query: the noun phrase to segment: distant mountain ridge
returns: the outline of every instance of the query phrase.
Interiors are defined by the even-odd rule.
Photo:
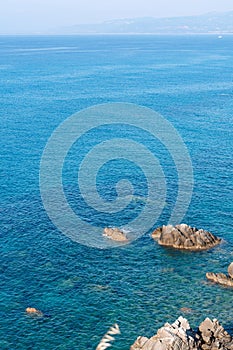
[[[155,17],[119,19],[93,24],[86,24],[76,25],[55,30],[55,34],[131,34],[129,33],[138,34],[186,34],[217,33],[215,34],[233,33],[233,11],[220,13],[214,12],[196,16],[173,17],[163,18],[153,18]]]

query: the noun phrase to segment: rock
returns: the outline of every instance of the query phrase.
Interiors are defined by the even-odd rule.
[[[221,239],[217,237],[211,233],[202,229],[193,228],[185,224],[182,224],[174,226],[170,225],[157,228],[152,234],[152,239],[157,239],[159,244],[165,246],[171,247],[179,249],[183,249],[195,251],[196,250],[205,250],[213,247],[221,242]],[[232,267],[232,274],[233,272],[233,265]]]
[[[230,277],[222,273],[206,273],[206,278],[211,281],[215,283],[216,283],[227,286],[232,287],[233,287],[233,279]]]
[[[134,344],[131,346],[130,350],[216,350],[233,350],[233,339],[223,328],[216,319],[212,320],[206,318],[200,325],[196,333],[191,329],[187,320],[182,317],[180,317],[171,326],[168,322],[162,328],[158,330],[157,334],[151,338],[142,337],[138,337]]]
[[[155,238],[155,240],[160,238],[162,231],[162,227],[157,228],[154,232],[153,230],[152,237],[154,240]]]
[[[233,277],[232,279],[233,273],[233,263],[231,263],[228,268],[228,271],[229,275],[226,275],[222,273],[214,273],[210,272],[206,273],[206,278],[211,281],[215,283],[216,283],[230,287],[233,287]]]
[[[130,349],[134,350],[138,350],[143,349],[143,348],[149,340],[147,337],[138,337],[134,344],[133,345]]]
[[[105,228],[103,233],[103,237],[104,236],[115,241],[120,242],[127,242],[129,241],[124,232],[117,228]]]
[[[179,317],[171,326],[168,322],[162,328],[158,330],[157,334],[150,339],[146,338],[139,337],[136,341],[131,347],[130,350],[178,350],[182,350],[197,349],[197,342],[195,336],[193,332],[190,328],[188,321],[182,317]]]
[[[233,263],[231,263],[228,267],[228,273],[231,278],[233,278]]]
[[[224,329],[219,323],[217,319],[211,320],[207,317],[200,325],[197,332],[200,338],[201,348],[203,349],[207,348],[212,350],[216,348],[217,349],[222,349],[226,350],[229,349],[233,350],[233,340],[232,338]]]
[[[39,310],[35,308],[27,307],[29,308],[25,308],[27,309],[25,310],[28,315],[33,316],[43,317],[43,313]]]

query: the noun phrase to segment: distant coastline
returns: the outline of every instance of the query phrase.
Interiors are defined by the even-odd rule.
[[[118,19],[99,23],[73,25],[68,27],[54,28],[50,28],[50,34],[117,34],[115,35],[124,34],[128,34],[135,35],[139,34],[152,35],[173,35],[182,34],[180,35],[188,34],[215,34],[220,35],[227,34],[233,34],[233,11],[220,13],[214,12],[201,15],[177,17],[163,17],[165,18],[146,17]]]
[[[95,37],[102,36],[126,36],[124,37],[131,36],[158,36],[171,37],[194,36],[216,36],[214,37],[222,36],[223,39],[225,35],[226,36],[233,36],[233,32],[223,33],[209,33],[204,32],[202,33],[79,33],[61,34],[57,34],[47,33],[49,34],[41,33],[35,33],[29,34],[25,33],[15,34],[8,34],[0,33],[0,37],[53,37],[62,37],[87,36],[97,36]]]
[[[32,32],[27,32],[15,33],[15,35],[233,35],[233,10],[226,12],[213,12],[205,14],[193,16],[169,17],[161,17],[163,18],[151,17],[127,18],[111,20],[98,23],[80,24],[75,24],[65,27],[45,28]],[[14,35],[14,33],[7,32],[5,33],[0,33],[0,35]]]

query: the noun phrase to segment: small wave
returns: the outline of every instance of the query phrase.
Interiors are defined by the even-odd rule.
[[[43,48],[26,48],[14,49],[11,51],[18,52],[23,52],[40,51],[53,51],[66,50],[75,49],[75,47],[43,47],[45,48],[41,47]]]

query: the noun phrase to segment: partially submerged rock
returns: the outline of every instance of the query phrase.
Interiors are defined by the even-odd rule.
[[[103,237],[104,236],[108,238],[114,240],[112,241],[123,242],[128,242],[128,237],[127,239],[126,233],[121,230],[117,228],[105,228],[103,233]]]
[[[201,324],[196,333],[191,329],[187,319],[180,317],[172,324],[166,323],[162,328],[158,330],[157,334],[151,338],[139,337],[131,347],[130,350],[212,350],[216,349],[225,350],[233,350],[233,342],[232,338],[219,323],[215,318],[213,321],[207,318]]]
[[[152,234],[152,239],[157,239],[159,244],[165,246],[171,247],[179,249],[194,250],[205,250],[213,247],[220,243],[222,240],[211,233],[205,230],[201,229],[193,228],[185,224],[181,224],[174,226],[170,225],[161,227],[156,229]]]
[[[43,313],[39,310],[35,308],[29,307],[27,307],[26,310],[25,310],[28,315],[38,317],[43,317]]]
[[[228,268],[228,275],[221,273],[214,273],[210,272],[206,273],[206,278],[211,281],[215,283],[216,283],[230,287],[233,287],[233,272],[232,274],[233,267],[233,263],[231,263]]]

